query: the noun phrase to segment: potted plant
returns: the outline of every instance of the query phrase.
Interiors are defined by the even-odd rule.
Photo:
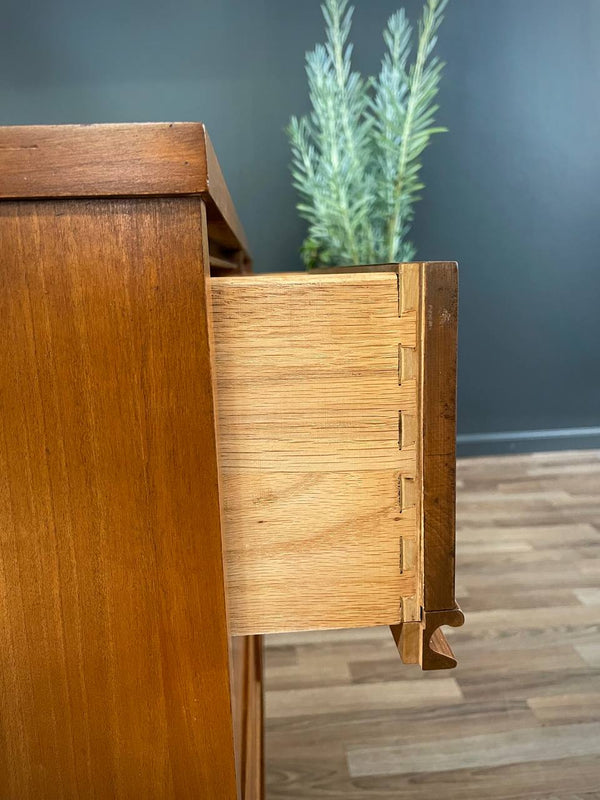
[[[353,10],[346,0],[325,0],[322,9],[326,26],[326,43],[318,45],[305,56],[312,112],[302,118],[292,117],[287,130],[291,144],[293,180],[301,198],[297,208],[308,223],[308,232],[301,251],[306,267],[402,262],[414,259],[415,249],[408,236],[414,216],[414,206],[423,187],[420,177],[421,156],[433,135],[446,129],[434,125],[438,87],[444,65],[434,54],[438,31],[447,0],[427,0],[418,27],[417,46],[413,56],[413,31],[403,8],[390,17],[383,35],[386,49],[378,77],[365,79],[351,67],[352,45],[349,41]]]

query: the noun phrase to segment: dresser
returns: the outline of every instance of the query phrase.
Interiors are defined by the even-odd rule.
[[[454,534],[457,275],[455,263],[390,264],[295,273],[253,274],[250,251],[204,125],[197,123],[0,127],[0,596],[0,796],[9,800],[56,798],[259,800],[264,794],[261,635],[276,632],[389,625],[403,663],[444,670],[457,664],[441,628],[463,624],[454,596]]]

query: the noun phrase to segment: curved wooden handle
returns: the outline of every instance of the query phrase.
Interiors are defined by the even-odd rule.
[[[456,667],[457,661],[447,640],[441,628],[443,626],[460,627],[464,622],[464,614],[457,605],[454,609],[439,611],[423,612],[423,619],[419,622],[411,622],[390,626],[403,663],[407,664],[412,663],[419,664],[423,670],[450,669]]]
[[[460,627],[464,622],[464,614],[458,606],[453,609],[445,611],[424,612],[423,647],[421,665],[423,670],[444,669],[454,668],[458,663],[441,627],[447,625],[454,627]]]

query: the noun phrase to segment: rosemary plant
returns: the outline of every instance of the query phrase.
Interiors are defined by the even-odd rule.
[[[326,26],[326,40],[305,56],[312,112],[306,117],[292,117],[287,130],[291,144],[293,182],[300,195],[298,210],[308,223],[308,234],[302,246],[302,257],[307,266],[409,261],[414,257],[415,250],[408,236],[414,216],[414,205],[424,187],[420,178],[421,156],[434,134],[446,130],[433,124],[438,107],[435,102],[443,65],[433,53],[447,0],[426,0],[418,30],[416,53],[411,60],[413,32],[403,8],[391,15],[383,35],[386,49],[379,76],[365,79],[351,67],[352,45],[349,41],[353,10],[346,0],[325,0],[322,9]]]

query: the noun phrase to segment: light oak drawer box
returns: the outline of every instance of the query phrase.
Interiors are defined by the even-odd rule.
[[[310,273],[214,278],[212,284],[219,440],[229,617],[233,634],[408,623],[403,632],[404,660],[438,664],[445,657],[421,650],[429,611],[429,636],[438,622],[453,624],[462,620],[454,601],[454,417],[456,318],[456,265],[447,263],[426,263]]]

